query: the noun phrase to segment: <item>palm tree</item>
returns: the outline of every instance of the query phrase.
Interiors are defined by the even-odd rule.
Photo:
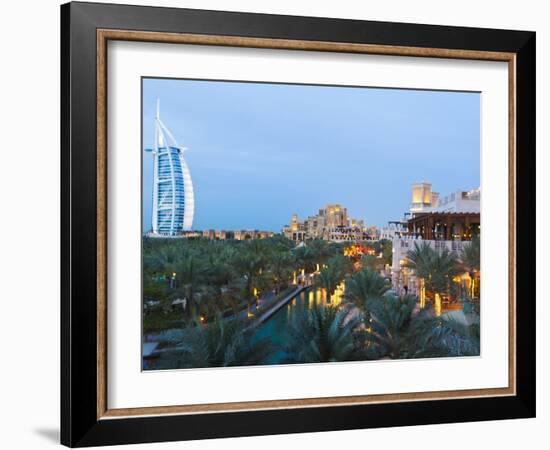
[[[315,239],[310,241],[307,247],[311,253],[311,257],[314,261],[315,264],[323,265],[332,255],[332,251],[328,242],[324,240],[320,239]]]
[[[187,305],[186,310],[188,314],[192,314],[194,309],[197,307],[195,299],[198,288],[201,285],[204,278],[204,269],[197,256],[190,253],[185,255],[180,259],[175,267],[177,286],[173,294],[174,298],[182,296],[187,299]]]
[[[209,252],[204,262],[205,266],[205,274],[209,284],[215,291],[218,297],[221,297],[221,291],[223,287],[228,285],[235,277],[235,271],[232,264],[234,254],[234,250],[230,247],[227,248],[223,247],[218,251]]]
[[[244,297],[248,304],[250,306],[254,297],[254,288],[257,288],[261,281],[264,265],[264,257],[253,251],[240,251],[233,262],[236,269],[242,278],[244,283]]]
[[[376,298],[380,298],[390,289],[391,285],[387,280],[377,273],[369,270],[361,270],[345,280],[345,299],[360,309],[365,310],[366,303],[369,299]]]
[[[392,261],[393,249],[393,245],[392,241],[387,239],[384,239],[380,241],[383,261],[385,264],[390,264],[391,266]]]
[[[156,248],[151,250],[151,252],[144,252],[144,256],[143,260],[144,268],[149,268],[157,272],[161,272],[167,275],[171,274],[176,271],[176,267],[185,251],[181,249],[181,247],[177,245],[161,245]]]
[[[293,260],[291,256],[288,252],[274,252],[270,255],[268,266],[270,272],[273,278],[275,289],[278,294],[279,290],[280,292],[281,284],[287,282],[290,278],[292,272],[293,266]]]
[[[175,342],[174,350],[166,353],[159,362],[160,368],[193,368],[256,365],[266,363],[273,349],[269,340],[254,338],[244,331],[247,324],[241,320],[233,319],[222,319],[219,315],[215,320],[203,326],[199,321],[195,321],[195,326],[184,330],[184,337]]]
[[[480,240],[478,236],[474,236],[471,242],[463,247],[460,258],[463,270],[469,274],[471,282],[470,291],[470,298],[475,298],[476,278],[478,277],[480,268]]]
[[[294,265],[297,270],[303,269],[308,272],[313,271],[316,263],[316,255],[313,250],[306,246],[302,246],[296,248],[292,250],[292,254],[294,258]]]
[[[378,272],[382,269],[384,264],[383,259],[376,256],[372,254],[368,254],[362,256],[360,260],[361,267],[367,270]]]
[[[457,320],[447,315],[435,317],[430,307],[415,313],[416,298],[409,295],[399,297],[392,294],[387,294],[382,298],[369,300],[367,304],[371,319],[367,322],[366,343],[367,354],[372,358],[379,358],[388,357],[392,359],[462,356],[479,355],[480,344],[479,317],[469,324]]]
[[[328,305],[317,304],[311,309],[304,309],[296,313],[289,327],[290,343],[286,350],[289,362],[302,363],[344,361],[357,360],[360,356],[355,341],[354,333],[361,321],[361,316],[357,314],[352,314],[349,309]]]
[[[333,266],[328,266],[320,271],[315,280],[316,286],[325,290],[326,291],[327,299],[330,303],[330,297],[334,292],[339,284],[342,280],[342,275],[340,271],[337,267]]]
[[[417,277],[424,280],[426,290],[434,295],[436,302],[442,293],[448,293],[451,281],[453,277],[460,273],[460,269],[459,262],[455,254],[446,247],[439,251],[432,248],[428,243],[424,242],[419,245],[415,242],[414,248],[407,253],[407,267],[414,269]]]
[[[284,252],[289,251],[294,248],[294,242],[287,238],[283,234],[279,234],[263,240],[267,242],[274,248],[280,251]]]
[[[331,257],[327,260],[326,266],[334,268],[340,275],[342,279],[346,276],[353,271],[353,260],[340,254],[338,254]]]
[[[378,357],[388,357],[392,359],[397,359],[408,357],[408,352],[410,345],[409,327],[411,323],[413,311],[416,305],[416,297],[410,295],[398,296],[391,294],[387,294],[381,298],[372,298],[367,301],[367,308],[370,315],[370,319],[367,324],[367,331],[366,335],[367,347],[370,351],[375,351]]]
[[[411,327],[410,340],[414,345],[414,351],[410,352],[412,357],[442,357],[465,356],[478,356],[480,353],[480,327],[479,316],[471,323],[461,322],[449,316],[433,317],[424,316],[423,318],[418,318]]]

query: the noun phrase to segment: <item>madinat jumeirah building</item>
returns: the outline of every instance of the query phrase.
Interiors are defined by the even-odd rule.
[[[437,193],[431,191],[431,184],[426,182],[412,184],[412,199],[410,211],[405,218],[398,222],[390,222],[399,225],[392,229],[388,228],[387,234],[392,240],[392,259],[391,276],[393,289],[399,293],[410,293],[419,296],[421,305],[425,302],[425,291],[423,287],[423,281],[417,277],[415,271],[407,266],[408,251],[414,250],[416,246],[426,245],[439,252],[447,250],[459,257],[467,246],[471,244],[473,238],[480,235],[481,230],[480,211],[481,189],[477,188],[466,191],[458,190],[442,197]],[[457,283],[471,286],[473,281],[467,272],[452,279]],[[441,299],[439,299],[439,307],[436,300],[436,312],[442,310]]]
[[[321,239],[336,242],[355,242],[367,240],[377,239],[378,230],[374,227],[366,227],[363,220],[354,219],[349,217],[347,209],[339,204],[327,204],[325,207],[320,209],[317,215],[307,217],[306,219],[300,220],[297,214],[293,214],[290,221],[290,224],[283,227],[282,232],[284,236],[293,241],[298,243],[304,241],[314,239]]]

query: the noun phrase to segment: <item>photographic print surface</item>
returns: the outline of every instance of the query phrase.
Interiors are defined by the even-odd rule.
[[[142,265],[142,358],[144,370],[185,369],[213,367],[479,356],[480,344],[480,93],[464,92],[180,79],[142,78]]]

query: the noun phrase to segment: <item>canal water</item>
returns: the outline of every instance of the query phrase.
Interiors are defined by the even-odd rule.
[[[257,340],[265,338],[270,340],[273,346],[274,351],[270,358],[266,361],[269,364],[279,364],[287,362],[288,356],[285,350],[288,346],[290,337],[289,329],[296,315],[301,314],[306,310],[310,310],[316,305],[324,305],[328,304],[325,290],[311,288],[300,293],[291,300],[258,328],[252,339]],[[335,293],[331,296],[330,305],[338,305],[341,301],[343,293],[343,286],[339,286]]]
[[[273,352],[266,362],[266,364],[280,364],[288,362],[288,356],[285,350],[288,346],[291,338],[289,328],[295,316],[302,313],[306,310],[310,310],[316,305],[328,305],[326,291],[323,289],[309,288],[295,296],[286,304],[263,323],[257,327],[251,338],[253,340],[268,339],[271,343],[273,347]],[[144,342],[154,342],[177,341],[182,339],[184,334],[182,329],[171,329],[158,333],[152,333],[145,336]],[[341,303],[345,284],[341,283],[330,298],[330,305],[337,305]],[[153,370],[158,368],[158,361],[155,359],[143,361],[145,370]]]

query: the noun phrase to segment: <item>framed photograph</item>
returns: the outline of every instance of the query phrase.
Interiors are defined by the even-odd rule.
[[[71,3],[61,6],[62,110],[62,343],[61,442],[70,447],[535,417],[535,32],[84,3]]]

